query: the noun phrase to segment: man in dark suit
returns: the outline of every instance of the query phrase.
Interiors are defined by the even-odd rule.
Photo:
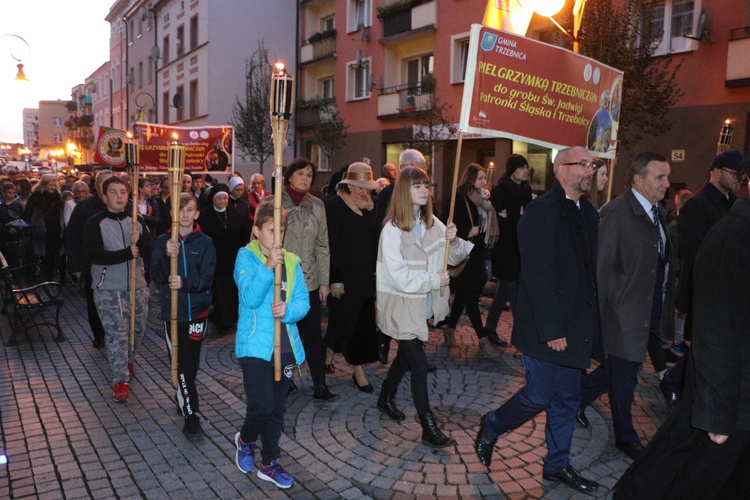
[[[693,316],[695,328],[690,358],[686,399],[667,419],[656,434],[643,456],[636,460],[620,479],[613,490],[615,499],[660,498],[747,498],[750,484],[747,464],[750,460],[750,344],[750,310],[747,306],[750,297],[750,201],[737,199],[728,213],[719,220],[707,234],[695,258]],[[750,163],[744,169],[750,173]]]
[[[548,453],[544,460],[543,479],[561,482],[579,491],[588,492],[598,489],[598,483],[584,478],[569,464],[569,454],[575,423],[575,415],[580,402],[580,371],[589,367],[594,349],[600,345],[599,316],[596,299],[596,274],[598,213],[583,195],[591,189],[594,168],[591,155],[583,147],[574,147],[559,152],[554,161],[555,182],[550,190],[529,204],[518,224],[518,237],[521,260],[521,269],[512,338],[512,343],[524,354],[525,386],[501,407],[483,416],[474,447],[482,463],[489,467],[494,446],[499,436],[520,426],[541,412],[547,410],[546,432]]]
[[[581,405],[577,416],[580,424],[587,426],[584,408],[609,389],[616,447],[635,459],[644,449],[633,426],[631,408],[637,383],[638,370],[648,351],[657,372],[662,378],[667,369],[661,345],[661,336],[673,337],[674,331],[674,273],[669,266],[670,247],[666,229],[666,211],[660,203],[669,187],[670,165],[664,157],[656,153],[646,152],[637,156],[628,167],[629,187],[624,193],[602,209],[599,231],[597,277],[604,349],[607,356],[603,363],[582,380]]]

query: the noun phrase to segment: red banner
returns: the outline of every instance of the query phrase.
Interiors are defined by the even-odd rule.
[[[182,127],[162,125],[142,122],[136,122],[135,127],[135,139],[139,142],[140,156],[140,172],[146,174],[168,174],[168,145],[175,140],[186,147],[185,162],[185,170],[193,174],[229,174],[233,172],[233,160],[234,128],[228,125],[220,126]]]
[[[125,131],[106,127],[99,127],[99,132],[98,134],[94,158],[95,163],[104,164],[108,165],[114,168],[125,168],[125,157],[124,146],[128,139]]]
[[[538,41],[480,25],[473,25],[472,29],[460,125],[461,131],[526,141],[557,149],[585,145],[592,155],[607,158],[614,158],[616,153],[617,133],[621,109],[623,73],[592,59]]]

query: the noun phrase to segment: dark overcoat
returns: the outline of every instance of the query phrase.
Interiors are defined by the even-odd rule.
[[[597,276],[603,340],[605,353],[636,362],[643,362],[646,355],[658,261],[658,238],[651,214],[646,212],[633,193],[632,188],[628,188],[623,194],[602,208],[599,232]],[[666,282],[659,333],[667,338],[674,338],[674,272],[669,265],[665,274]],[[659,204],[659,215],[666,235],[666,210]],[[669,241],[666,237],[666,255],[670,254]]]
[[[487,280],[487,276],[484,253],[486,232],[481,232],[470,239],[468,235],[472,227],[481,227],[481,222],[479,210],[472,200],[460,191],[457,191],[455,200],[453,221],[456,226],[458,238],[469,241],[474,245],[469,256],[468,261],[459,275],[451,278],[450,287],[453,290],[459,289],[481,293]],[[442,215],[441,220],[446,223],[449,213],[449,205]]]
[[[731,193],[726,197],[712,184],[708,181],[695,195],[685,202],[680,211],[679,244],[681,259],[681,266],[680,279],[677,285],[676,308],[680,311],[686,313],[690,312],[693,288],[693,265],[701,244],[712,226],[727,213],[736,199],[735,195]]]
[[[566,196],[562,187],[556,180],[551,189],[530,203],[518,225],[519,248],[521,255],[521,271],[512,337],[512,343],[526,355],[554,364],[581,369],[589,368],[593,352],[599,357],[600,341],[599,316],[596,294],[596,277],[598,213],[584,196],[579,199],[580,209]],[[567,350],[554,352],[546,342],[564,337],[567,341]]]
[[[503,177],[491,191],[491,202],[497,214],[499,233],[498,240],[492,250],[492,271],[494,276],[502,280],[517,281],[520,270],[520,254],[518,247],[517,225],[525,208],[532,200],[532,193],[531,186],[526,182],[518,184],[509,177]],[[506,218],[499,215],[502,210],[506,210]]]

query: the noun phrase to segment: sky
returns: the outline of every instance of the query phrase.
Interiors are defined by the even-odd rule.
[[[39,100],[71,100],[71,88],[81,83],[100,66],[109,59],[109,24],[104,20],[115,0],[0,0],[0,35],[11,34],[20,36],[28,43],[30,50],[15,37],[0,37],[0,142],[22,142],[22,108],[37,108]],[[10,54],[21,59],[29,82],[14,81],[17,72],[16,63]]]

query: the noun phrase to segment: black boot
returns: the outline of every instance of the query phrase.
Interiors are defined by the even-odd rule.
[[[433,412],[432,411],[419,415],[419,419],[423,430],[421,440],[422,444],[436,448],[443,448],[456,445],[456,441],[448,437],[438,428]]]
[[[492,455],[499,436],[491,437],[487,429],[486,416],[483,416],[480,422],[480,429],[475,441],[475,451],[479,458],[481,463],[487,467],[491,466]]]
[[[378,343],[377,352],[378,358],[380,363],[384,365],[388,363],[388,358],[390,347],[390,343],[391,337],[388,336],[379,331],[378,332]]]
[[[380,396],[377,403],[377,407],[387,414],[392,420],[400,421],[405,419],[405,414],[396,407],[394,399],[396,394],[396,390],[392,391],[385,390],[385,382],[381,388]]]

